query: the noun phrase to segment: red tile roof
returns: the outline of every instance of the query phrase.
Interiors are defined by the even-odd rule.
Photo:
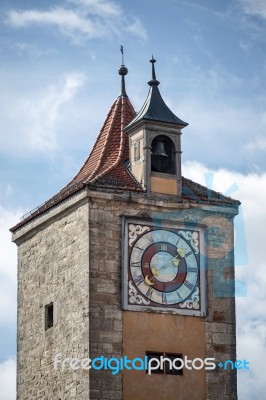
[[[224,206],[233,206],[240,205],[239,201],[231,198],[220,193],[210,189],[191,180],[184,177],[182,177],[182,196],[183,200],[200,204],[206,204]]]
[[[108,178],[112,183],[116,179],[117,185],[122,188],[130,188],[134,190],[142,190],[142,188],[126,167],[125,163],[129,158],[129,144],[128,135],[123,130],[126,125],[137,115],[129,99],[123,96],[119,96],[112,106],[109,112],[98,137],[88,158],[78,173],[67,186],[71,185],[78,181],[83,181],[84,184],[102,184],[101,182],[108,182]]]

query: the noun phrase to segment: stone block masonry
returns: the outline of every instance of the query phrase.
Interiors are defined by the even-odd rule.
[[[32,232],[29,227],[27,234],[23,237],[19,237],[18,270],[18,368],[17,399],[21,400],[68,399],[89,399],[89,376],[88,371],[65,369],[54,369],[54,358],[57,353],[62,353],[62,359],[66,356],[83,358],[89,352],[89,275],[88,260],[89,248],[88,225],[88,207],[86,202],[77,204],[75,209],[66,210],[61,214],[46,220]],[[54,315],[54,325],[45,331],[45,305],[53,303]]]

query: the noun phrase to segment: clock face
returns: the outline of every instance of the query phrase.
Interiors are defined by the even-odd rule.
[[[195,310],[200,311],[200,265],[199,248],[200,232],[195,230],[164,228],[146,225],[129,223],[127,226],[127,261],[126,259],[127,278],[125,283],[126,301],[129,310],[131,305],[139,308],[148,307],[164,309]]]

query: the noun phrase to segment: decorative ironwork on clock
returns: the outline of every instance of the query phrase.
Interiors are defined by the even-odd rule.
[[[170,310],[187,314],[202,315],[201,293],[200,252],[200,230],[188,229],[179,229],[175,227],[162,227],[141,223],[130,223],[125,224],[126,229],[124,273],[124,281],[123,285],[124,293],[123,298],[124,308],[137,310],[158,309],[165,311]]]

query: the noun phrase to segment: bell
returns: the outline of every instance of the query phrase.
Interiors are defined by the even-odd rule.
[[[158,143],[155,143],[154,149],[152,151],[152,155],[157,156],[161,156],[168,157],[168,156],[165,151],[164,143],[160,141],[156,142]]]

